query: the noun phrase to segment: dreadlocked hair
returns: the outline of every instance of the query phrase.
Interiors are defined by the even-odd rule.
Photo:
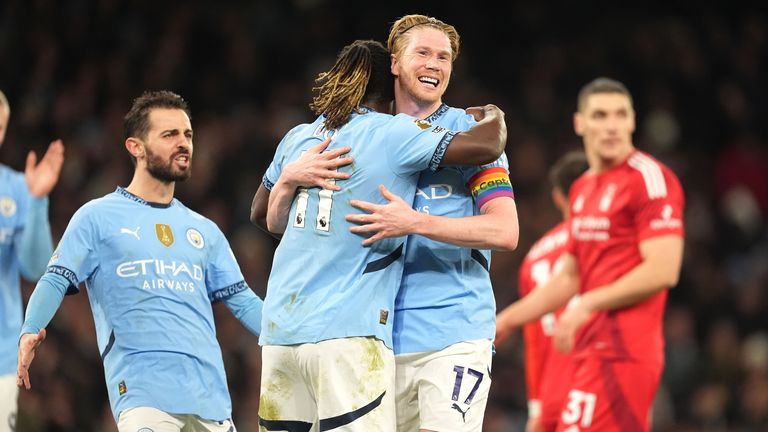
[[[320,73],[315,81],[317,86],[312,89],[315,94],[310,107],[316,115],[322,114],[326,115],[325,130],[335,130],[347,123],[352,113],[361,113],[360,105],[366,95],[366,91],[372,75],[378,75],[372,70],[378,56],[386,55],[387,51],[381,43],[370,40],[358,40],[345,47],[340,53],[334,65],[329,71]]]

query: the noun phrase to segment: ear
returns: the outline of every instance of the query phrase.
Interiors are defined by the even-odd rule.
[[[139,159],[143,158],[144,154],[144,145],[142,141],[136,138],[130,137],[132,138],[127,138],[125,142],[125,146],[128,151],[134,158]]]
[[[399,72],[398,71],[399,67],[399,63],[397,58],[395,54],[390,54],[391,60],[391,72],[395,77],[399,76]]]
[[[573,125],[575,133],[579,136],[583,136],[584,132],[583,117],[580,112],[576,111],[573,115]]]

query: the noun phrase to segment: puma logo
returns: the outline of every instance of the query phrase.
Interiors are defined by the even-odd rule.
[[[121,234],[128,234],[133,235],[137,240],[141,240],[140,239],[138,232],[140,230],[140,226],[133,230],[134,231],[127,229],[129,228],[121,228],[120,231]]]
[[[465,417],[470,407],[467,407],[467,409],[463,411],[461,409],[458,404],[454,403],[453,404],[451,408],[456,410],[460,412],[462,414],[462,418],[464,422],[466,422],[466,418]]]

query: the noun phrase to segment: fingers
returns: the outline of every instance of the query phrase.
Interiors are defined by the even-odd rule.
[[[365,201],[359,200],[350,200],[350,205],[358,209],[365,211],[369,213],[373,213],[378,209],[379,205]],[[354,214],[353,214],[346,217],[348,218],[351,216],[359,216]],[[351,221],[350,218],[346,220]]]
[[[26,163],[25,172],[29,172],[33,170],[36,166],[37,162],[37,157],[35,152],[34,151],[30,151],[27,156],[26,161]]]
[[[465,109],[465,113],[472,115],[476,121],[480,121],[484,118],[485,114],[483,107],[479,107],[475,106],[476,107],[469,107]]]
[[[331,140],[330,136],[317,145],[311,147],[308,151],[312,153],[320,153],[324,151],[329,145],[331,141]]]

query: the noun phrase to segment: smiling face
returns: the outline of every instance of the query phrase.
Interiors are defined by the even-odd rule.
[[[574,127],[577,134],[583,138],[586,153],[590,162],[591,167],[598,172],[622,163],[633,151],[632,136],[635,129],[635,116],[630,98],[626,95],[621,93],[596,93],[588,95],[579,111],[574,114]]]
[[[398,105],[416,104],[422,110],[426,110],[428,115],[439,107],[450,80],[452,69],[452,52],[449,37],[445,32],[431,26],[421,25],[407,31],[403,36],[408,41],[402,50],[392,55],[391,71],[395,77],[395,94]]]
[[[193,133],[190,120],[186,112],[180,109],[173,109],[155,108],[149,112],[149,123],[150,127],[144,142],[144,158],[138,158],[139,164],[143,163],[151,176],[163,182],[167,183],[186,180],[191,174],[191,164],[193,149]]]

